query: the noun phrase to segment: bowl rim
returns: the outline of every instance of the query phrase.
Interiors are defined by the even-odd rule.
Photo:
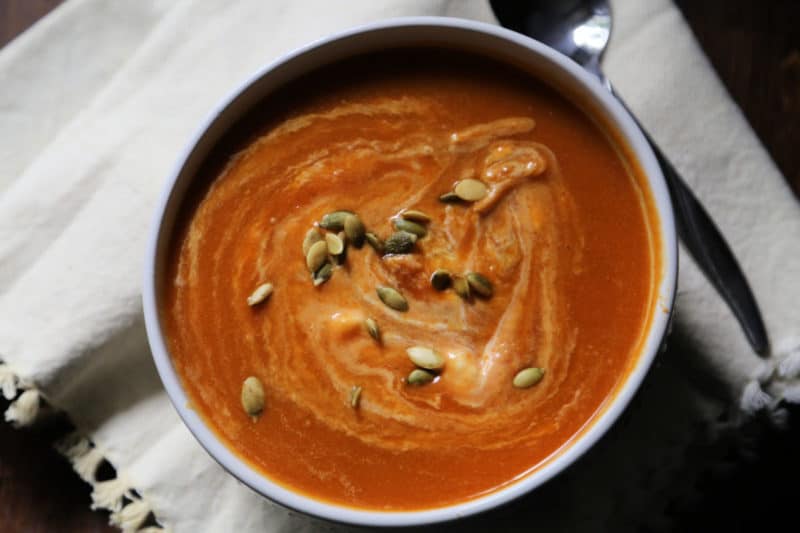
[[[226,471],[263,496],[288,508],[325,520],[356,525],[393,527],[431,524],[458,519],[496,508],[532,491],[571,465],[595,444],[617,420],[640,386],[666,335],[673,309],[677,279],[678,251],[672,205],[663,175],[650,146],[629,114],[597,80],[568,58],[543,44],[528,37],[489,23],[446,17],[421,16],[393,18],[360,25],[336,32],[282,55],[256,72],[225,97],[201,123],[180,154],[169,177],[163,185],[149,230],[142,288],[142,303],[148,341],[157,370],[168,396],[183,422],[201,445]],[[581,86],[612,120],[611,124],[626,143],[631,155],[637,159],[652,195],[661,236],[662,275],[653,305],[664,312],[655,310],[637,361],[615,393],[597,415],[569,441],[532,471],[502,487],[479,497],[446,506],[419,510],[385,511],[352,507],[316,499],[271,480],[230,450],[189,406],[189,400],[172,365],[162,330],[158,302],[158,262],[161,251],[171,236],[172,227],[167,232],[162,223],[172,202],[181,203],[184,194],[176,194],[175,189],[189,160],[206,134],[234,103],[260,80],[282,65],[287,64],[314,50],[363,34],[401,28],[411,31],[414,27],[437,28],[487,34],[526,49],[539,60],[563,71],[575,86]],[[322,66],[317,64],[306,71]]]

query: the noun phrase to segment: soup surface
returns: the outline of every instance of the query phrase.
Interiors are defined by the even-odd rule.
[[[180,217],[162,290],[162,316],[172,360],[195,409],[231,449],[271,479],[317,499],[359,508],[402,510],[430,508],[468,500],[513,482],[557,453],[596,417],[630,370],[652,314],[660,269],[652,228],[656,221],[645,184],[611,136],[566,98],[533,78],[488,60],[435,49],[384,53],[341,63],[312,74],[273,95],[222,141],[205,165]],[[383,254],[368,243],[358,248],[361,232],[352,219],[346,233],[324,216],[339,209],[355,213],[379,249],[400,227],[425,234],[416,238],[401,233]],[[251,375],[263,385],[264,405],[248,414],[242,406],[242,382]],[[328,250],[309,270],[303,241],[313,227]],[[274,287],[271,296],[250,306],[247,297],[267,281]],[[434,354],[433,364],[407,354],[414,345],[423,356]],[[437,278],[438,291],[430,277],[439,268],[451,273]],[[417,227],[400,221],[407,209],[425,213],[406,215]],[[338,256],[338,238],[347,248]]]

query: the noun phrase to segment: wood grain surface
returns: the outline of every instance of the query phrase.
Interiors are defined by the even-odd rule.
[[[695,35],[730,93],[796,193],[800,197],[800,82],[800,0],[676,0]]]
[[[676,0],[717,72],[796,193],[800,195],[800,24],[800,0]],[[63,532],[99,533],[115,530],[107,525],[107,514],[89,511],[89,487],[76,476],[66,462],[52,450],[52,441],[69,430],[69,423],[64,417],[53,417],[31,429],[16,430],[0,421],[0,532],[16,533]],[[796,506],[791,497],[774,488],[783,481],[796,482],[800,477],[800,461],[796,453],[800,439],[796,412],[791,412],[792,424],[787,432],[773,432],[763,435],[755,454],[760,460],[731,454],[732,469],[723,473],[710,473],[703,489],[705,500],[675,513],[681,530],[724,531],[764,530],[775,519]],[[0,47],[5,44],[59,4],[60,0],[0,0]],[[0,410],[5,410],[8,402],[0,402]]]

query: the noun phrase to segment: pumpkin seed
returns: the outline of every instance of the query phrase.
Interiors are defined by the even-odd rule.
[[[418,237],[414,234],[403,231],[399,231],[392,234],[384,243],[384,250],[386,254],[410,254]]]
[[[444,291],[450,286],[452,282],[452,278],[451,274],[447,270],[441,269],[437,269],[432,275],[430,280],[433,287],[435,289],[438,291]]]
[[[408,310],[409,306],[407,301],[400,292],[393,288],[389,287],[378,287],[376,290],[379,297],[384,304],[395,310],[403,312]]]
[[[459,276],[453,279],[453,287],[456,293],[460,297],[465,300],[469,300],[471,295],[470,292],[470,286],[468,282],[465,278]]]
[[[315,243],[310,247],[306,257],[306,263],[308,268],[312,273],[316,273],[323,265],[327,261],[328,253],[328,247],[326,241],[322,240]]]
[[[461,201],[461,199],[455,192],[449,192],[444,194],[439,197],[439,201],[445,203],[456,203]]]
[[[415,222],[422,223],[428,223],[432,220],[426,213],[416,210],[406,210],[400,215],[403,219]]]
[[[481,297],[488,298],[493,295],[493,287],[490,281],[480,273],[474,272],[468,272],[465,276],[470,288]]]
[[[411,371],[406,379],[406,382],[411,385],[421,385],[429,383],[435,378],[434,374],[425,370],[417,368]]]
[[[327,251],[332,255],[337,256],[341,254],[344,250],[344,243],[342,239],[337,235],[332,233],[328,233],[325,235],[325,239],[327,246]]]
[[[406,350],[409,359],[418,367],[429,370],[439,370],[443,368],[445,364],[445,359],[431,348],[420,346],[413,346]]]
[[[302,245],[303,251],[304,256],[307,255],[308,251],[313,244],[322,240],[323,237],[320,231],[316,228],[311,228],[307,233],[305,237]]]
[[[365,235],[365,227],[363,223],[357,215],[352,214],[344,217],[344,230],[348,239],[356,248],[360,248],[363,246]]]
[[[359,386],[353,386],[350,391],[349,400],[350,406],[354,409],[358,408],[362,391],[362,388]]]
[[[365,235],[366,240],[368,243],[378,254],[383,255],[385,250],[385,246],[384,241],[374,234],[367,232]]]
[[[397,218],[393,220],[395,228],[399,231],[402,231],[413,234],[421,238],[427,235],[427,228],[421,224],[402,218]]]
[[[365,318],[365,326],[370,336],[379,343],[381,342],[381,333],[379,327],[377,323],[374,319],[370,318]]]
[[[513,379],[513,386],[516,388],[528,388],[538,383],[543,377],[545,373],[545,369],[534,367],[529,367],[518,372]]]
[[[347,257],[348,247],[348,243],[346,235],[344,231],[340,231],[337,235],[338,239],[343,243],[343,249],[342,253],[335,257],[336,261],[335,262],[336,264],[341,265],[345,263]]]
[[[488,193],[486,184],[478,180],[472,179],[466,179],[457,183],[453,192],[462,200],[473,202],[483,199]]]
[[[265,400],[264,388],[260,380],[256,377],[250,376],[243,381],[241,393],[241,403],[244,410],[249,416],[258,416],[263,411]]]
[[[344,229],[345,218],[349,215],[353,215],[353,212],[345,210],[338,210],[324,215],[320,222],[320,226],[325,229],[333,231],[339,231]]]
[[[273,285],[270,283],[264,283],[256,288],[253,292],[247,299],[247,304],[250,306],[254,306],[263,302],[272,294],[273,290]]]
[[[315,287],[320,285],[328,281],[332,277],[333,269],[333,265],[330,263],[325,263],[317,272],[312,275],[313,284]]]

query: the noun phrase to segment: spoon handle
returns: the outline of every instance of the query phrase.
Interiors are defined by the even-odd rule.
[[[609,82],[604,83],[622,104],[639,127],[651,146],[663,172],[675,208],[678,233],[681,240],[707,278],[728,305],[739,322],[749,342],[756,353],[765,355],[769,348],[769,344],[765,326],[758,305],[746,279],[732,251],[714,222],[673,166],[625,103],[613,90]]]

